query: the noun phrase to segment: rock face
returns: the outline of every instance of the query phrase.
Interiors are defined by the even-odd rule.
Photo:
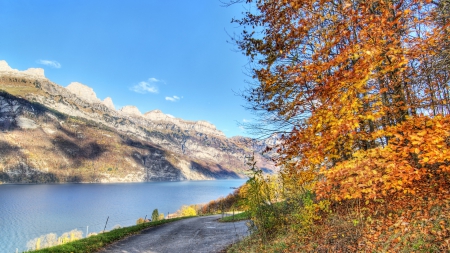
[[[140,117],[142,116],[142,114],[136,106],[128,105],[120,109],[119,111],[126,115]]]
[[[144,115],[144,117],[152,121],[170,121],[174,119],[175,118],[171,115],[167,115],[162,112],[163,111],[157,110],[151,110],[153,111],[146,112]]]
[[[111,98],[109,97],[108,97],[103,100],[103,104],[107,106],[109,109],[114,110],[115,110],[115,107]]]
[[[12,69],[5,60],[0,60],[0,72],[4,74],[7,74],[19,77],[26,77],[40,79],[46,79],[45,75],[44,74],[44,69],[40,68],[30,68],[24,71],[20,71],[16,69]]]
[[[0,71],[4,73],[4,72],[8,72],[13,70],[8,64],[6,61],[2,60],[0,60]]]
[[[97,98],[96,94],[93,89],[83,84],[76,82],[72,82],[65,88],[74,94],[78,97],[90,103],[97,103],[101,101]]]
[[[258,141],[242,137],[228,138],[211,123],[204,121],[188,121],[165,114],[157,109],[143,114],[134,106],[128,106],[116,111],[110,98],[100,101],[93,90],[87,86],[79,83],[72,83],[66,88],[62,87],[28,71],[12,70],[4,61],[0,61],[0,110],[0,148],[0,182],[124,182],[197,180],[245,177],[246,170],[245,157],[254,153],[259,166],[267,172],[276,170],[272,162],[258,152],[277,140]]]
[[[190,131],[192,130],[207,134],[211,134],[211,135],[223,137],[225,138],[225,134],[221,131],[217,129],[214,125],[206,121],[189,121],[177,118],[173,116],[168,114],[164,114],[161,110],[153,110],[144,114],[143,117],[148,120],[152,122],[158,122],[161,124],[171,124],[175,127],[179,127],[183,131]]]

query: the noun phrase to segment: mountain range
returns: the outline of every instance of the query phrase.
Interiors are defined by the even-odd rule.
[[[270,153],[261,152],[278,141],[276,137],[263,140],[257,140],[241,136],[228,138],[212,124],[206,121],[187,121],[157,110],[141,113],[137,107],[130,105],[117,110],[111,98],[100,100],[92,88],[78,82],[74,82],[65,87],[52,82],[45,77],[43,69],[33,68],[23,71],[12,69],[5,61],[0,61],[0,183],[47,183],[70,182],[126,182],[204,180],[238,178],[245,178],[249,168],[246,163],[247,157],[254,156],[257,166],[269,174],[277,170],[270,158]]]

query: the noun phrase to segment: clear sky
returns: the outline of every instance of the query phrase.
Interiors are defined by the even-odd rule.
[[[250,80],[245,69],[248,59],[237,50],[235,46],[227,42],[229,35],[240,31],[238,25],[230,23],[232,18],[240,16],[246,7],[240,4],[222,8],[220,0],[176,0],[172,1],[156,0],[104,0],[0,0],[0,60],[6,60],[12,68],[23,70],[33,67],[43,68],[47,78],[63,87],[75,81],[92,87],[100,99],[111,97],[117,109],[127,105],[136,105],[142,113],[159,108],[164,113],[188,120],[205,120],[214,124],[228,136],[249,135],[239,127],[238,122],[248,121],[252,117],[251,112],[242,108],[246,101],[232,92],[242,90],[247,86],[245,82]]]

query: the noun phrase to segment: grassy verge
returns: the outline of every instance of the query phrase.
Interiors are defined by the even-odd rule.
[[[236,221],[245,220],[249,219],[249,214],[246,212],[240,212],[242,213],[238,213],[233,216],[234,215],[228,216],[227,216],[219,220],[219,221],[224,222],[232,222]]]
[[[128,236],[140,233],[143,229],[183,219],[191,217],[180,217],[182,218],[177,218],[157,221],[145,223],[128,227],[121,228],[117,229],[111,231],[86,238],[60,245],[30,252],[37,253],[63,253],[67,252],[80,253],[85,253],[96,252],[102,248],[114,242],[122,239]]]

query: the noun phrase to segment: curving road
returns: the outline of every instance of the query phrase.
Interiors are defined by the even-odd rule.
[[[111,245],[99,252],[104,253],[184,253],[195,252],[208,253],[219,252],[231,244],[239,240],[248,235],[248,230],[245,221],[222,223],[218,221],[220,215],[197,217],[177,221],[150,228],[143,230],[140,234],[128,237]]]

